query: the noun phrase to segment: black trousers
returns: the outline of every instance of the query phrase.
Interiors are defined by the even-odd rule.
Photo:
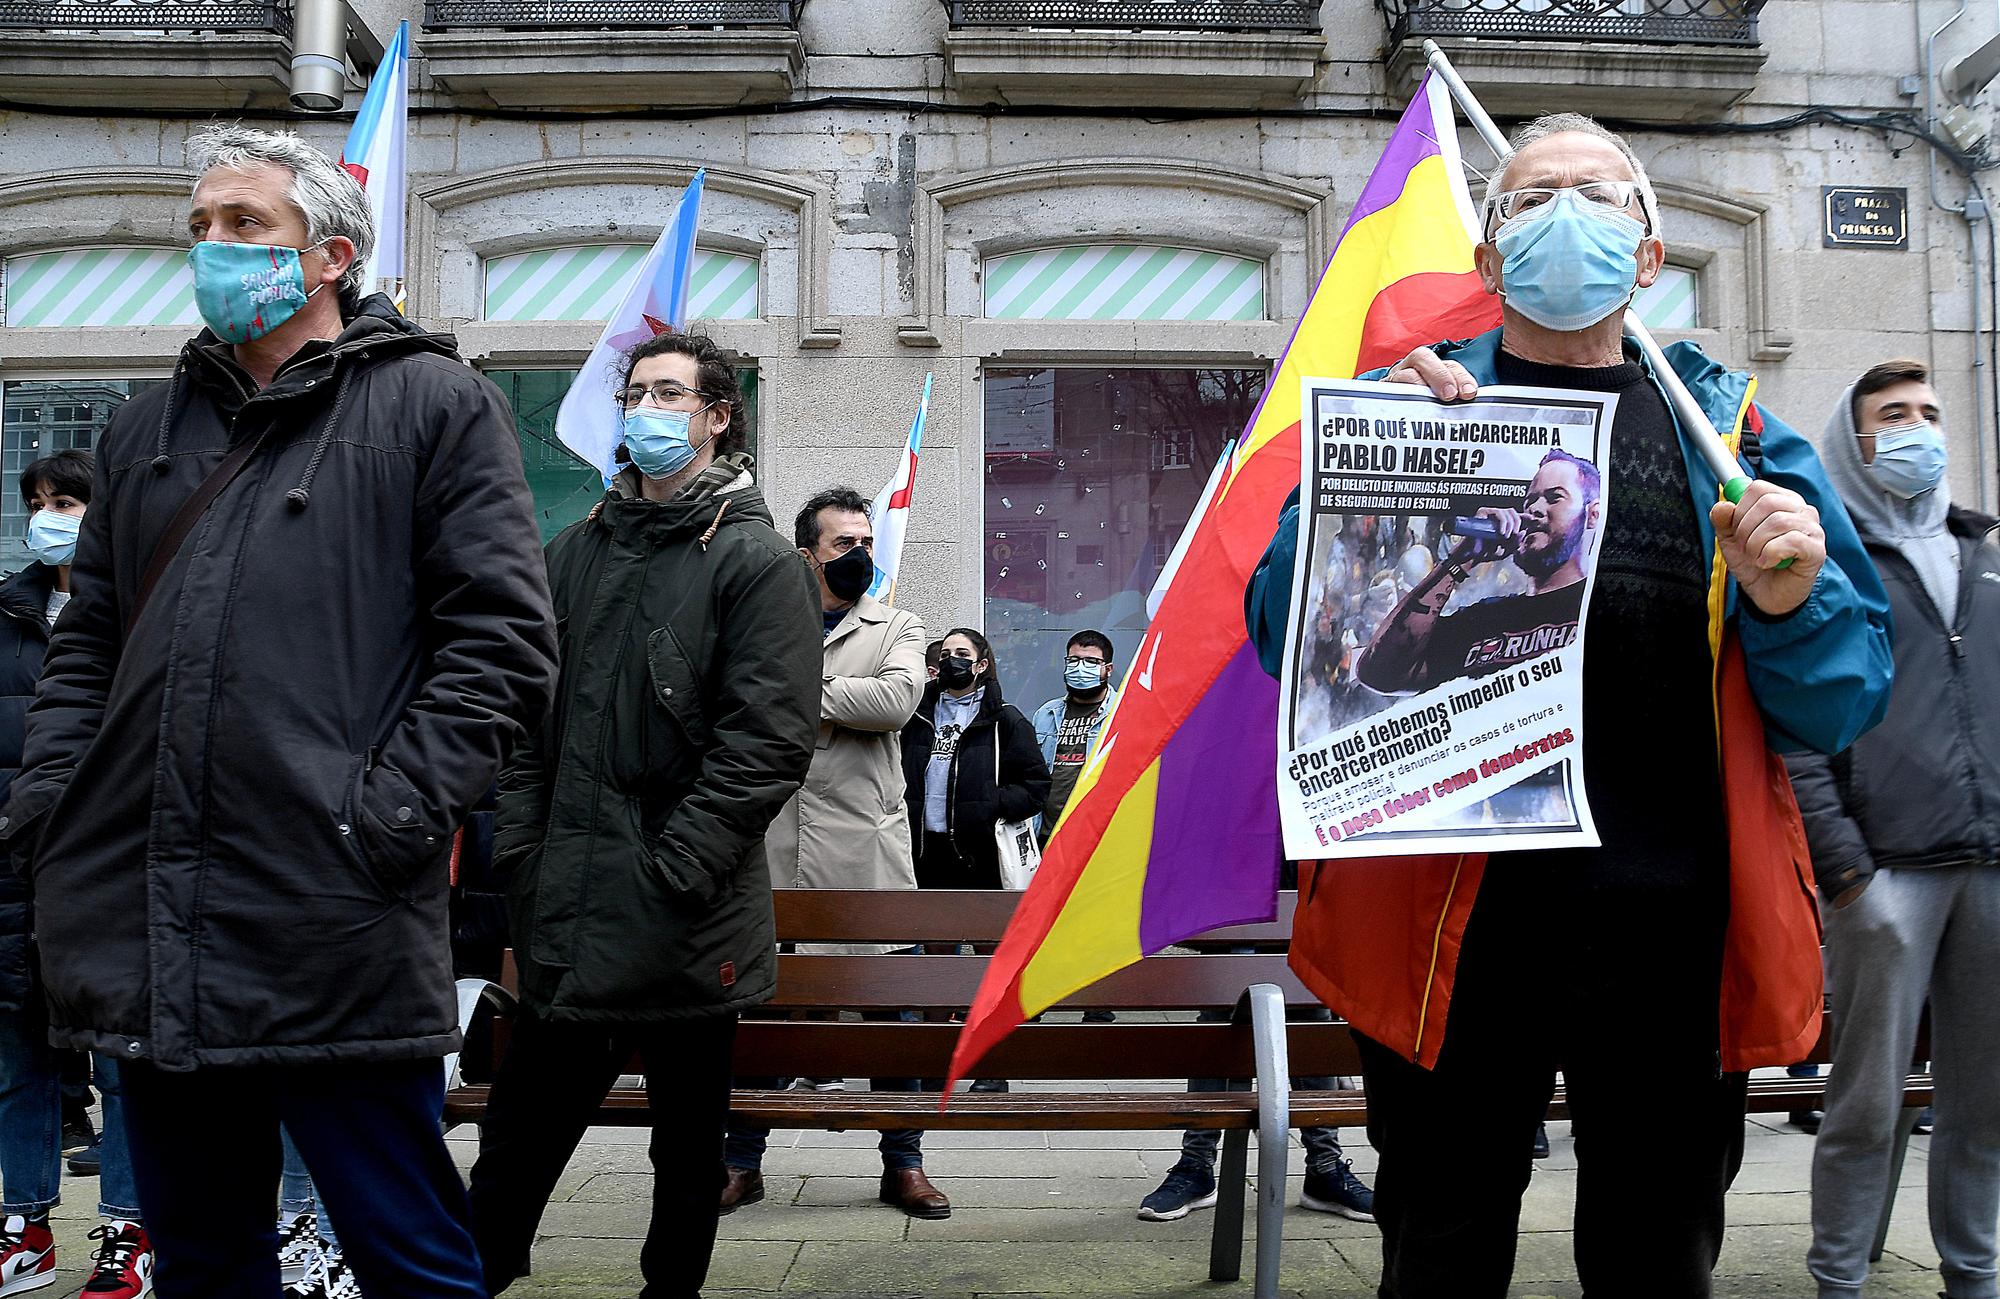
[[[497,1295],[527,1271],[530,1247],[551,1193],[605,1096],[635,1049],[644,1066],[649,1105],[656,1117],[648,1150],[653,1172],[652,1216],[641,1254],[642,1299],[698,1299],[713,1250],[724,1174],[722,1156],[729,1101],[736,1020],[734,1015],[633,1025],[548,1021],[523,1010],[491,1090],[478,1158],[469,1179],[474,1231],[490,1292]]]
[[[1513,1272],[1521,1199],[1531,1177],[1531,1141],[1562,1071],[1571,1112],[1578,1167],[1573,1241],[1578,1278],[1588,1299],[1705,1299],[1724,1236],[1724,1196],[1743,1159],[1746,1074],[1722,1074],[1718,1056],[1719,932],[1707,904],[1628,909],[1617,899],[1586,894],[1580,902],[1550,904],[1544,888],[1560,881],[1517,864],[1536,854],[1491,859],[1466,935],[1438,1066],[1428,1071],[1358,1034],[1373,1144],[1380,1157],[1373,1191],[1383,1246],[1382,1299],[1503,1299]]]

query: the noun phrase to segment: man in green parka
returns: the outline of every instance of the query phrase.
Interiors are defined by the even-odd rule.
[[[549,544],[548,558],[562,668],[552,715],[503,772],[494,861],[509,881],[510,932],[521,977],[522,1011],[493,1087],[471,1187],[476,1237],[492,1294],[526,1273],[530,1247],[551,1192],[606,1093],[635,1049],[643,1061],[650,1104],[669,1120],[653,1130],[654,1210],[641,1258],[645,1299],[698,1297],[714,1244],[737,1015],[772,996],[776,969],[765,829],[808,774],[819,720],[821,641],[816,582],[798,551],[773,528],[740,433],[741,394],[728,360],[705,336],[667,333],[635,348],[616,398],[624,414],[625,469],[600,507]]]

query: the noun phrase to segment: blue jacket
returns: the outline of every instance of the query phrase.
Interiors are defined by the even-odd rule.
[[[1752,610],[1739,617],[1736,582],[1725,581],[1724,619],[1732,618],[1745,654],[1749,683],[1769,729],[1773,749],[1838,753],[1883,718],[1890,692],[1892,625],[1886,593],[1839,498],[1826,479],[1815,450],[1806,439],[1759,407],[1761,455],[1744,471],[1796,491],[1819,510],[1828,557],[1806,602],[1790,614],[1773,620]],[[1264,669],[1275,677],[1280,670],[1296,552],[1298,497],[1295,493],[1280,516],[1278,528],[1246,591],[1246,621]],[[1750,408],[1751,377],[1717,364],[1692,343],[1682,342],[1665,349],[1668,361],[1721,433],[1740,429]],[[1496,384],[1500,330],[1462,342],[1439,344],[1434,351],[1463,365],[1479,385]],[[1691,487],[1697,502],[1719,500],[1720,483],[1682,428],[1682,444]],[[1705,509],[1696,510],[1704,551],[1713,555],[1716,541]],[[1628,354],[1645,364],[1628,341]]]
[[[1059,696],[1045,702],[1036,712],[1032,719],[1045,764],[1053,770],[1062,716],[1067,702],[1066,696]],[[1102,734],[1104,724],[1109,718],[1118,696],[1115,688],[1107,686],[1098,723],[1089,743],[1093,748]]]

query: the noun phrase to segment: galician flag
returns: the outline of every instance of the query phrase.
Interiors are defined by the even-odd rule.
[[[622,417],[614,397],[625,378],[623,354],[644,340],[685,329],[705,172],[697,171],[680,199],[673,217],[638,268],[634,279],[561,403],[555,429],[564,445],[601,473],[608,486],[615,472],[614,454],[622,438]]]
[[[404,20],[398,28],[368,86],[355,121],[343,147],[340,163],[362,186],[376,231],[376,243],[365,270],[364,292],[386,292],[400,311],[405,303],[405,228],[407,177],[405,158],[409,77],[409,24]]]
[[[1300,483],[1301,378],[1346,377],[1393,362],[1415,346],[1481,332],[1499,323],[1498,301],[1485,295],[1471,259],[1478,232],[1460,164],[1450,100],[1443,84],[1429,75],[1402,117],[1357,204],[1257,410],[1192,529],[1103,733],[987,972],[955,1049],[950,1074],[961,1078],[1020,1022],[1145,955],[1216,927],[1272,919],[1282,856],[1275,787],[1277,684],[1262,671],[1244,625],[1245,586],[1275,530],[1285,499]]]
[[[874,563],[876,573],[867,594],[886,603],[893,603],[895,586],[912,503],[922,435],[926,421],[933,376],[927,372],[920,401],[901,460],[896,471],[871,504],[871,517],[875,531]]]

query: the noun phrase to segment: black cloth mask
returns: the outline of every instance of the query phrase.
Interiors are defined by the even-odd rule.
[[[938,682],[946,689],[961,689],[971,684],[974,678],[974,666],[973,661],[950,655],[946,655],[940,660],[938,668]]]
[[[828,590],[834,598],[844,603],[852,603],[867,591],[873,580],[875,569],[871,552],[857,545],[836,559],[823,563],[821,568]]]

